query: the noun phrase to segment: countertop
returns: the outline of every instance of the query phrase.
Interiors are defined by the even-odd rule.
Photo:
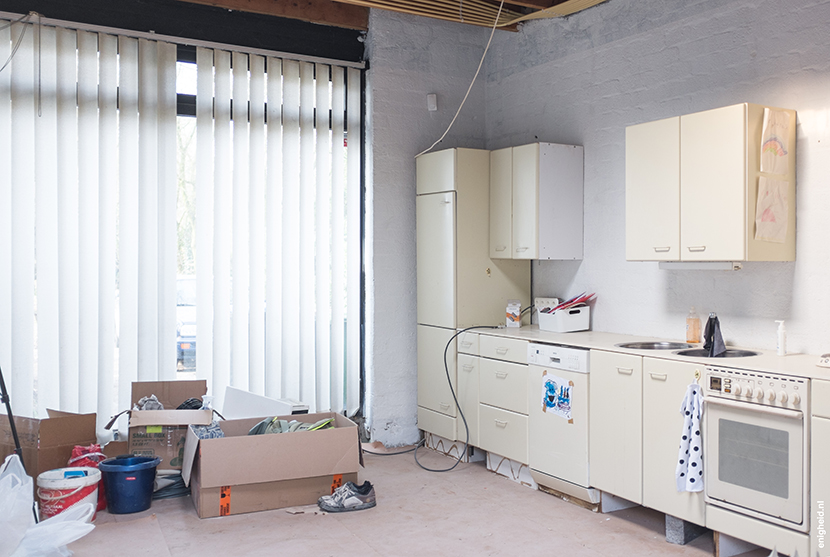
[[[800,354],[789,354],[779,357],[775,351],[746,347],[727,346],[731,349],[743,349],[758,352],[756,356],[733,358],[708,358],[680,356],[669,350],[642,350],[622,348],[616,345],[624,343],[650,341],[683,342],[683,339],[664,339],[605,332],[589,331],[558,333],[539,330],[538,324],[519,328],[509,328],[475,331],[480,334],[521,339],[529,341],[572,346],[630,354],[659,359],[692,362],[720,367],[772,373],[813,379],[830,380],[830,369],[816,366],[820,355]]]

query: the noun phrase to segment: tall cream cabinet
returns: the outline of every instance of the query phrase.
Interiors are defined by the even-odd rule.
[[[626,128],[626,259],[644,261],[793,261],[795,256],[796,111],[743,103],[735,105],[632,126]],[[756,213],[762,181],[783,198],[773,214],[762,209],[760,216],[765,223],[774,218],[787,231],[780,238],[756,239]],[[779,148],[787,167],[761,172],[762,149]],[[765,109],[782,114],[775,142],[764,142]]]
[[[559,260],[582,259],[583,252],[583,147],[548,143],[535,143],[492,151],[490,157],[490,257],[494,259]]]
[[[444,350],[456,330],[477,325],[497,325],[504,322],[508,299],[519,299],[524,307],[530,304],[530,265],[528,261],[490,260],[489,252],[489,151],[472,149],[450,149],[419,156],[416,161],[417,175],[416,202],[418,363],[418,421],[421,429],[452,440],[463,440],[466,436],[463,424],[457,423],[457,413],[449,383],[458,394],[459,382],[465,391],[462,404],[477,408],[477,379],[468,367],[464,369],[465,375],[459,380],[457,366],[457,342],[453,341],[447,351],[447,370],[444,365]],[[476,413],[464,411],[468,419]]]

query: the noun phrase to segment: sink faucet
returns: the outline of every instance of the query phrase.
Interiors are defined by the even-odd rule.
[[[719,320],[715,312],[711,312],[706,324],[704,334],[704,344],[703,348],[708,351],[708,357],[715,357],[722,356],[726,351],[726,347],[721,332]]]

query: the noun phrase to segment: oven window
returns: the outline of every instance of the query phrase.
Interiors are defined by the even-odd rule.
[[[718,480],[767,494],[787,499],[789,483],[789,432],[725,419],[719,419],[718,469]]]

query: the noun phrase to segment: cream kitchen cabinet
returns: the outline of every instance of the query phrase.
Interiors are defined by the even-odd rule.
[[[418,422],[421,429],[452,440],[465,436],[463,424],[457,423],[457,413],[444,368],[443,357],[445,345],[458,329],[476,325],[496,325],[504,322],[507,299],[519,299],[524,307],[530,304],[530,265],[528,261],[490,260],[489,252],[489,151],[472,149],[451,149],[426,154],[417,158],[416,211],[418,378]],[[447,353],[450,377],[454,389],[465,389],[460,404],[465,405],[475,398],[474,409],[478,406],[476,377],[457,370],[457,341],[453,341]]]
[[[642,503],[642,387],[643,357],[591,349],[589,383],[590,388],[589,429],[590,478],[592,486],[638,504]]]
[[[626,258],[630,260],[673,261],[793,261],[795,256],[795,215],[796,112],[773,108],[789,115],[789,126],[784,139],[788,153],[788,170],[780,174],[760,173],[765,106],[747,103],[735,105],[628,127],[626,131]],[[787,183],[786,196],[786,235],[782,243],[755,239],[755,218],[759,181],[762,176]]]
[[[528,463],[528,444],[527,433],[528,427],[527,392],[528,388],[527,341],[496,336],[490,336],[483,332],[480,336],[479,346],[481,357],[479,361],[480,380],[479,435],[480,448],[523,464]]]
[[[490,157],[490,257],[494,259],[565,260],[581,259],[583,255],[583,147],[542,142],[492,151]]]
[[[704,369],[702,365],[645,357],[643,361],[642,398],[642,473],[643,477],[642,498],[643,505],[698,525],[705,526],[705,505],[703,492],[678,492],[676,488],[675,472],[684,420],[680,408],[689,384],[694,383],[696,370],[703,374]]]

